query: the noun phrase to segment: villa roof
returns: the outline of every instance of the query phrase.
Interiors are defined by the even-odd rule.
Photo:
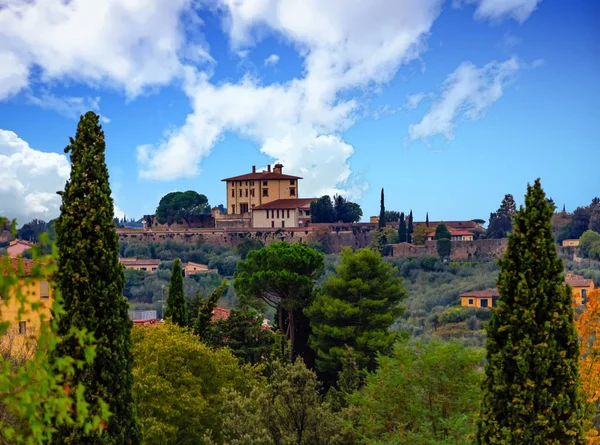
[[[583,276],[579,275],[569,275],[571,276],[567,276],[566,281],[565,279],[566,284],[572,287],[591,287],[593,284],[593,280],[584,278]]]
[[[232,177],[228,178],[222,179],[222,181],[231,181],[254,180],[283,180],[300,179],[304,179],[301,177],[273,172],[255,172]]]
[[[317,198],[299,198],[297,199],[281,199],[277,200],[254,207],[253,210],[268,210],[287,209],[291,209],[302,208],[310,206],[310,203],[317,200]]]
[[[461,297],[480,298],[495,298],[499,297],[499,292],[495,289],[488,289],[484,290],[472,291],[466,292],[460,295]]]
[[[464,230],[458,230],[454,231],[450,231],[450,235],[453,236],[472,236],[473,234],[474,233]],[[429,238],[430,237],[435,236],[435,231],[428,233]]]
[[[161,260],[157,259],[147,259],[127,258],[119,258],[120,263],[126,266],[128,265],[131,266],[157,266],[160,264]]]
[[[430,221],[428,228],[435,229],[439,224],[443,222],[448,228],[461,229],[476,229],[482,227],[473,221]],[[415,222],[414,224],[415,228],[418,225],[426,225],[426,222]]]

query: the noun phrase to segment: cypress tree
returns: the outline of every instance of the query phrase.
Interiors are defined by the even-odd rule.
[[[407,238],[406,227],[406,220],[403,211],[400,215],[399,228],[399,233],[398,231],[399,238],[399,243],[406,242]]]
[[[558,257],[552,234],[551,218],[554,210],[547,202],[538,178],[533,186],[529,184],[524,206],[514,216],[513,233],[509,236],[507,252],[500,262],[501,271],[498,279],[499,303],[487,327],[487,359],[483,389],[483,400],[479,417],[476,444],[513,444],[554,445],[583,444],[582,431],[582,407],[578,390],[578,367],[579,353],[578,340],[574,325],[571,290],[563,284],[563,263]]]
[[[381,192],[380,207],[379,224],[379,228],[381,229],[386,227],[385,202],[384,204],[384,189],[382,188]]]
[[[412,209],[409,214],[407,232],[407,241],[408,243],[412,243],[413,223],[413,216]]]
[[[85,353],[78,340],[70,334],[71,328],[86,329],[94,334],[96,341],[96,357],[94,363],[78,368],[70,378],[72,386],[82,382],[86,389],[85,397],[91,402],[93,410],[101,410],[97,398],[103,399],[112,414],[100,438],[76,427],[62,426],[53,437],[54,444],[141,444],[141,438],[133,395],[131,327],[132,323],[128,315],[128,303],[122,292],[125,280],[122,266],[119,262],[119,249],[118,238],[113,221],[114,209],[105,157],[104,134],[99,123],[99,116],[89,111],[79,121],[75,138],[70,138],[70,145],[65,148],[65,153],[70,153],[71,172],[64,191],[59,193],[62,197],[61,213],[55,224],[58,253],[58,270],[55,276],[55,284],[61,291],[65,313],[59,320],[56,329],[62,339],[57,348],[57,356],[62,357],[82,358]]]
[[[183,276],[180,261],[181,260],[177,259],[174,262],[170,281],[168,290],[167,305],[165,312],[165,319],[169,318],[173,323],[185,328],[188,324],[187,307],[184,294]]]
[[[428,211],[426,214],[426,227],[429,227],[429,222]]]

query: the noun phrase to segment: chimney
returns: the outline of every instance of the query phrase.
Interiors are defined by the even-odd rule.
[[[267,166],[268,172],[271,172],[271,165],[269,165]]]
[[[252,166],[252,173],[256,173],[256,166]]]
[[[279,163],[274,166],[274,173],[278,174],[282,174],[283,165]]]

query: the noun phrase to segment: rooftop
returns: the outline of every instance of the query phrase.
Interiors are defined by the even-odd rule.
[[[293,209],[306,207],[310,206],[311,202],[315,201],[318,198],[299,198],[295,199],[283,199],[277,200],[264,204],[254,207],[253,210],[266,210],[289,209]]]
[[[584,278],[583,276],[579,275],[574,275],[570,273],[568,273],[565,280],[565,283],[571,287],[586,287],[584,288],[591,287],[593,284],[593,280]]]
[[[450,235],[453,236],[472,236],[473,234],[474,233],[464,230],[458,230],[454,231],[450,231]],[[435,236],[435,231],[428,233],[429,238]]]
[[[495,298],[499,297],[499,292],[495,289],[487,289],[485,290],[471,291],[461,294],[460,297],[481,298]]]
[[[257,172],[255,166],[252,167],[252,172],[245,174],[228,178],[222,179],[222,181],[231,181],[254,180],[285,180],[304,179],[297,176],[282,174],[283,164],[276,164],[272,172],[270,164],[267,168],[267,171],[261,171]]]
[[[119,258],[120,263],[126,266],[128,265],[131,266],[157,266],[160,264],[161,260],[157,259],[147,259],[127,258]]]

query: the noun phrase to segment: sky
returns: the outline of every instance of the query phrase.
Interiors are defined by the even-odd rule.
[[[600,98],[600,2],[587,0],[179,0],[0,0],[0,214],[25,222],[37,217],[48,221],[59,214],[60,198],[55,192],[64,188],[71,167],[63,149],[74,135],[79,117],[89,109],[99,114],[106,140],[106,152],[116,215],[137,218],[154,212],[161,197],[172,191],[194,190],[207,196],[212,206],[226,203],[224,179],[281,161],[285,173],[300,175],[299,197],[340,194],[362,205],[365,220],[379,213],[380,190],[384,187],[387,210],[412,211],[416,220],[447,220],[486,219],[508,192],[521,204],[528,184],[540,177],[547,194],[569,210],[588,204],[600,191],[600,114],[597,109]]]

